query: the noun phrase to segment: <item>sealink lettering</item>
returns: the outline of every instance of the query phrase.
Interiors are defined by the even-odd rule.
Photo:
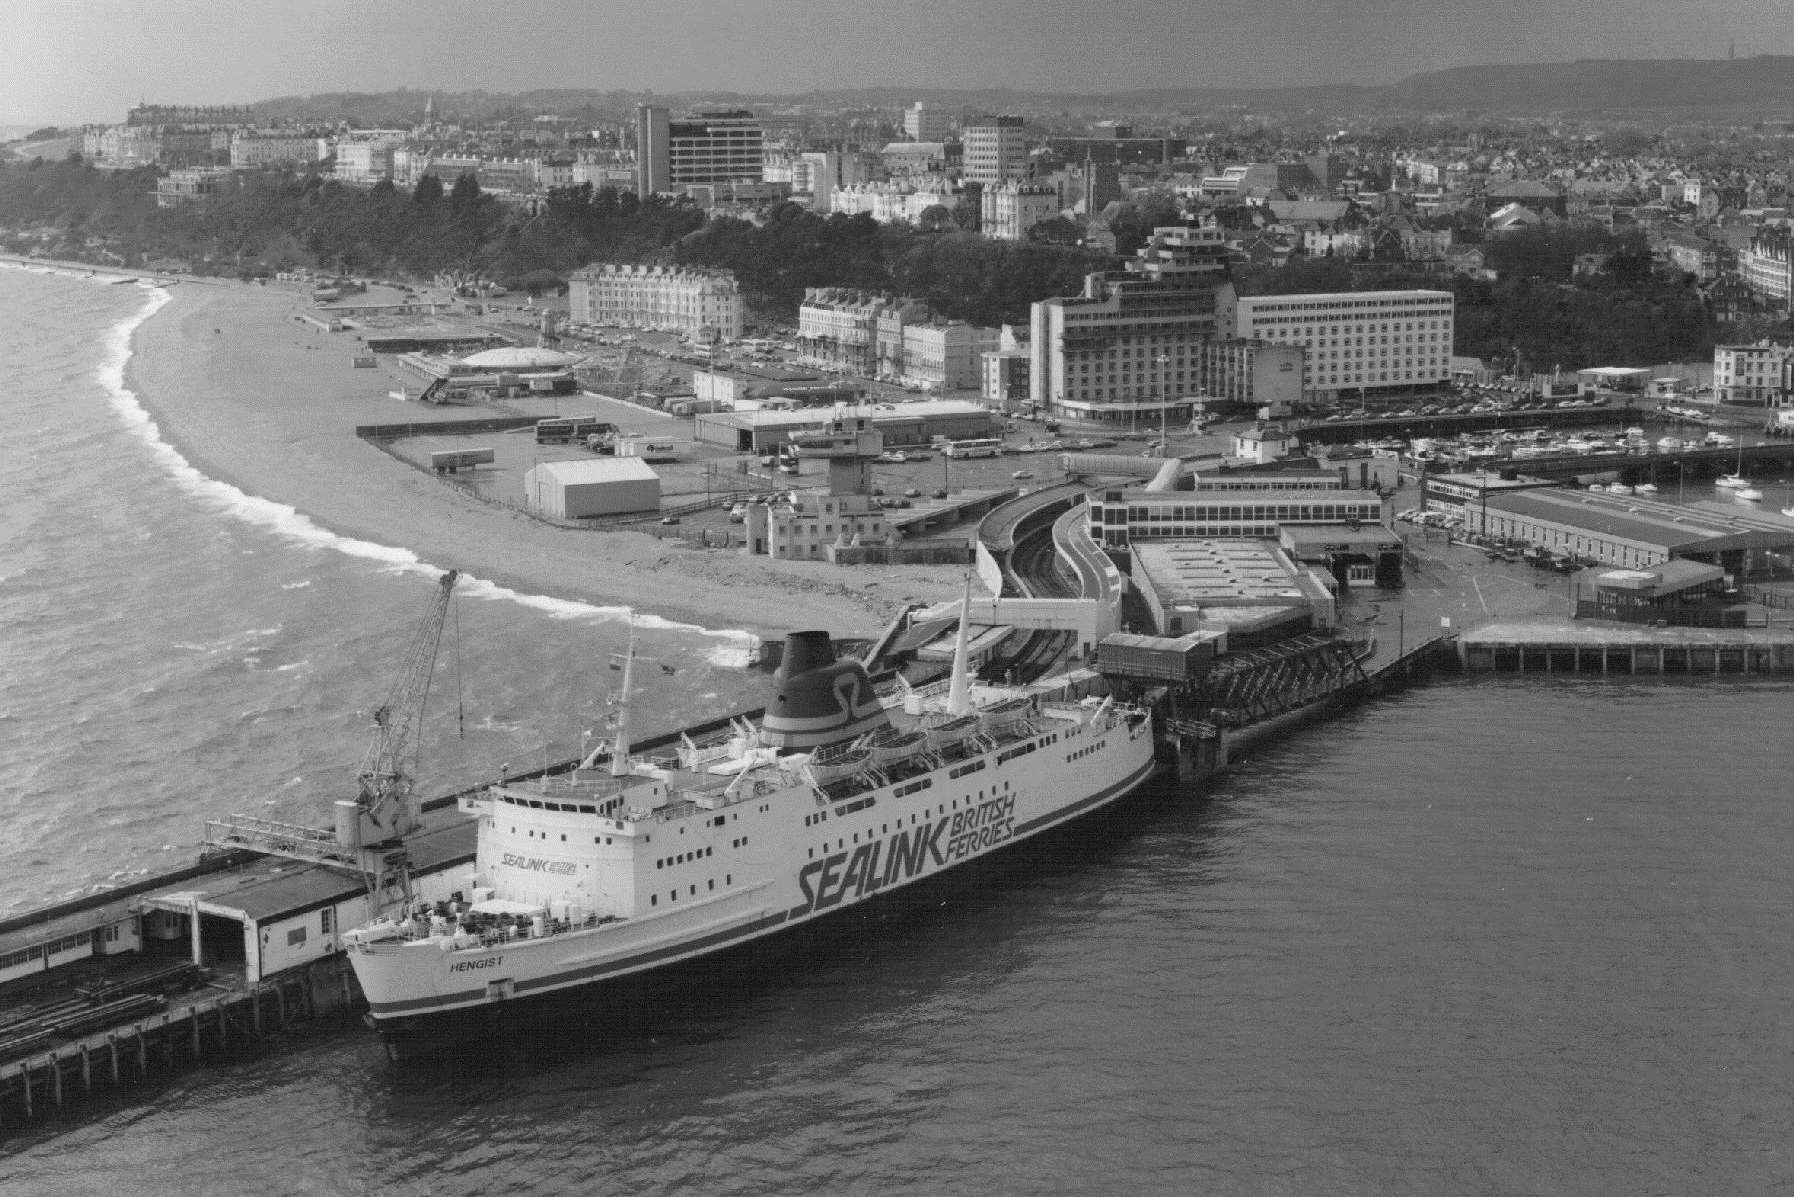
[[[884,840],[867,843],[848,852],[838,852],[803,866],[797,877],[802,901],[789,912],[793,918],[825,910],[848,900],[866,897],[925,872],[931,862],[940,867],[1007,841],[1013,835],[1014,796],[989,800],[965,811],[893,833]]]
[[[838,853],[828,856],[824,861],[817,887],[817,896],[813,906],[814,910],[822,910],[833,906],[841,900],[842,894],[839,884],[840,876],[838,868],[843,861],[847,860],[847,853]]]

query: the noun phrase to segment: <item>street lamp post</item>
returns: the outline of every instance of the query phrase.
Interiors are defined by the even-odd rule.
[[[1167,392],[1165,384],[1168,355],[1159,353],[1155,359],[1158,367],[1159,399],[1161,417],[1160,456],[1168,456]]]

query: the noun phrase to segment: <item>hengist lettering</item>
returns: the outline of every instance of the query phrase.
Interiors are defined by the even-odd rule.
[[[909,880],[931,867],[939,868],[1003,843],[1013,835],[1014,801],[1013,796],[987,801],[967,810],[896,832],[886,838],[830,855],[805,865],[797,875],[803,902],[789,912],[792,918],[824,910],[844,902],[869,896],[882,889]]]
[[[451,964],[450,971],[455,972],[465,972],[497,967],[502,961],[503,955],[498,955],[470,961],[461,961]]]
[[[523,870],[541,872],[557,875],[572,875],[576,870],[576,865],[570,862],[531,857],[523,857],[510,853],[503,853],[501,861],[502,865]]]

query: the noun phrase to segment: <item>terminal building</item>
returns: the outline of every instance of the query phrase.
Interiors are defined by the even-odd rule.
[[[1172,543],[1141,543],[1130,547],[1132,581],[1150,612],[1157,635],[1175,637],[1201,631],[1224,631],[1229,652],[1238,652],[1309,631],[1328,630],[1336,625],[1335,601],[1328,586],[1273,542],[1191,540]]]
[[[1182,492],[1131,488],[1093,491],[1088,502],[1091,537],[1106,548],[1119,549],[1142,540],[1221,539],[1276,539],[1285,524],[1326,525],[1352,529],[1373,526],[1387,527],[1385,500],[1378,492],[1344,488],[1328,489],[1227,490]]]

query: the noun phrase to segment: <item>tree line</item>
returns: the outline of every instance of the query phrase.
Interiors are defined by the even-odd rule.
[[[1241,294],[1282,294],[1397,289],[1449,290],[1455,297],[1454,354],[1480,358],[1509,370],[1534,372],[1709,359],[1715,344],[1733,332],[1717,322],[1691,277],[1655,268],[1643,233],[1553,224],[1506,235],[1484,244],[1484,265],[1495,272],[1496,279],[1424,272],[1407,265],[1356,264],[1336,259],[1298,259],[1279,269],[1249,268],[1235,272]],[[1577,273],[1579,259],[1588,269]]]
[[[706,214],[686,199],[649,198],[587,184],[551,191],[538,204],[503,204],[466,175],[447,185],[429,175],[408,191],[386,181],[364,190],[321,177],[272,171],[229,176],[230,184],[203,201],[162,208],[155,201],[156,170],[104,171],[75,160],[0,165],[0,239],[10,248],[90,261],[107,252],[128,266],[175,258],[200,272],[249,276],[300,268],[357,276],[428,279],[444,273],[533,289],[555,286],[589,263],[664,264],[733,270],[755,324],[791,323],[808,287],[847,287],[924,299],[938,315],[984,326],[1026,322],[1034,301],[1079,293],[1086,273],[1115,266],[1117,259],[1056,238],[1000,243],[938,220],[926,228],[877,223],[864,215],[821,215],[794,203],[778,204],[750,219]],[[1450,290],[1457,298],[1456,353],[1538,370],[1702,358],[1731,328],[1716,323],[1691,279],[1655,269],[1641,233],[1555,224],[1490,240],[1483,252],[1498,281],[1421,272],[1411,265],[1299,258],[1278,270],[1239,264],[1234,279],[1244,295],[1422,287]],[[1599,268],[1578,274],[1579,261]]]

